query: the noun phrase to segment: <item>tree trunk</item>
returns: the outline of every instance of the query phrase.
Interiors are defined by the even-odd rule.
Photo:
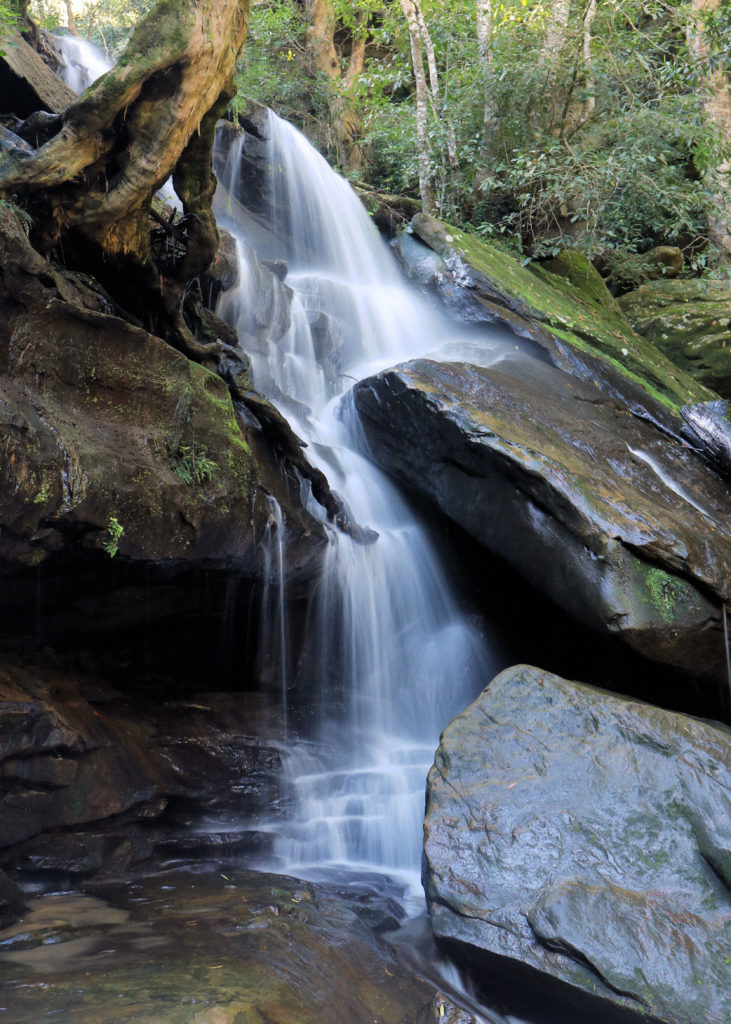
[[[437,213],[430,167],[430,149],[428,131],[428,109],[427,86],[423,63],[422,42],[414,0],[400,0],[400,4],[408,26],[416,93],[416,114],[420,195],[424,212],[430,214]]]
[[[731,256],[731,161],[723,161],[706,171],[705,180],[710,193],[712,210],[709,215],[708,226],[709,239],[723,254],[727,261]],[[727,150],[731,149],[731,89],[726,74],[720,68],[713,71],[706,79],[705,109],[708,119],[717,130],[721,143]],[[691,9],[695,17],[689,26],[687,37],[689,50],[697,59],[703,61],[709,57],[709,49],[698,17],[705,11],[716,12],[720,5],[719,0],[691,0]]]
[[[427,28],[420,5],[419,0],[412,0],[421,39],[427,58],[427,64],[429,72],[429,86],[435,119],[441,122],[445,130],[447,154],[451,171],[455,173],[458,168],[457,148],[453,124],[451,118],[443,116],[444,112],[440,92],[439,80],[435,52],[432,40]]]
[[[218,235],[209,205],[214,185],[210,159],[210,145],[215,122],[233,93],[233,71],[247,31],[248,0],[163,0],[138,24],[118,64],[65,109],[46,144],[32,148],[21,136],[6,132],[0,140],[0,195],[16,195],[27,207],[34,221],[33,243],[46,254],[61,242],[66,261],[96,275],[125,307],[133,310],[146,324],[197,357],[203,352],[183,323],[182,300],[187,283],[207,266],[214,253]],[[156,263],[151,249],[149,219],[153,195],[173,172],[185,213],[182,232],[185,255],[175,263]],[[121,280],[132,281],[127,295],[114,294]]]
[[[595,108],[595,82],[591,48],[593,26],[597,9],[597,0],[589,0],[582,17],[582,41],[581,54],[577,61],[570,85],[567,91],[564,108],[560,121],[560,126],[563,136],[568,138],[585,125],[591,117]],[[572,98],[578,83],[582,85],[585,97],[582,101],[577,102]]]
[[[491,0],[477,0],[476,10],[478,53],[482,72],[483,88],[483,121],[481,155],[481,161],[485,168],[492,158],[495,143],[493,139],[496,117],[496,110],[494,94],[494,58],[492,44],[492,15]]]
[[[540,54],[540,63],[545,70],[542,95],[536,107],[533,122],[537,128],[537,118],[542,112],[545,122],[545,128],[559,134],[561,116],[567,106],[567,90],[562,87],[561,58],[565,48],[570,16],[570,0],[553,0],[547,22],[545,35]]]
[[[310,20],[308,32],[308,44],[314,70],[327,76],[330,82],[328,97],[330,129],[338,162],[343,169],[362,174],[366,163],[361,138],[361,118],[349,94],[363,68],[365,53],[365,37],[354,39],[351,56],[344,76],[342,71],[340,58],[336,49],[334,39],[337,19],[329,0],[307,0],[307,10]]]
[[[77,38],[79,34],[76,28],[73,10],[72,7],[71,0],[65,0],[65,4],[67,13],[67,26],[70,33]]]

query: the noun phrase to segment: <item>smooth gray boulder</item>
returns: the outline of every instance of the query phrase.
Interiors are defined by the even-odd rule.
[[[594,629],[618,637],[648,657],[703,678],[725,681],[726,663],[720,605],[729,598],[731,575],[730,498],[726,483],[690,451],[632,415],[619,401],[551,366],[509,350],[497,358],[484,347],[489,365],[417,359],[358,383],[354,398],[372,454],[384,467],[433,502],[481,544],[503,558],[567,612]]]
[[[423,878],[435,936],[489,974],[498,956],[533,968],[607,1002],[671,1024],[720,1024],[729,1020],[731,945],[731,733],[727,728],[636,702],[523,665],[504,671],[444,732],[428,779]]]

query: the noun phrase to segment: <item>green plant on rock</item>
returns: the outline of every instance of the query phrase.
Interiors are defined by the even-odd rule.
[[[102,548],[110,558],[114,558],[117,553],[119,542],[124,532],[124,528],[115,515],[111,515],[108,521],[104,538],[102,542]]]
[[[171,460],[171,468],[188,486],[201,485],[208,479],[212,478],[218,469],[217,463],[207,457],[206,447],[194,445],[180,445]]]
[[[0,207],[8,210],[16,216],[20,222],[25,234],[28,235],[33,225],[32,217],[20,206],[11,200],[4,199],[0,199]]]
[[[651,601],[664,621],[671,625],[675,618],[677,601],[681,598],[684,589],[681,581],[659,568],[652,568],[647,571],[646,586],[649,591]]]

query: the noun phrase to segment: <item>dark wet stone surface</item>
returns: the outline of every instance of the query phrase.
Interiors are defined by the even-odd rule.
[[[137,869],[157,857],[228,850],[266,851],[269,837],[258,830],[255,821],[276,816],[280,798],[282,716],[270,704],[254,695],[223,693],[181,694],[179,699],[157,699],[154,690],[125,696],[101,680],[88,680],[48,667],[0,663],[0,864],[19,877],[87,877]]]
[[[515,353],[487,367],[416,359],[356,385],[355,402],[374,456],[387,469],[432,501],[475,539],[500,556],[568,612],[591,627],[619,637],[649,658],[699,676],[724,678],[726,663],[719,606],[728,598],[731,558],[728,485],[686,448],[630,414],[626,407],[601,391],[539,361]]]
[[[99,1024],[154,1021],[158,1024],[348,1024],[437,1024],[441,1017],[433,988],[405,968],[385,941],[377,937],[361,920],[368,901],[342,898],[334,889],[281,876],[211,866],[199,871],[172,870],[138,880],[86,887],[84,891],[49,895],[33,900],[24,919],[0,934],[0,979],[3,990],[2,1004],[15,1024],[35,1024],[43,1018]]]
[[[731,776],[731,732],[723,727],[628,700],[523,665],[500,674],[480,697],[445,730],[428,783],[424,877],[435,935],[486,972],[498,956],[531,968],[609,1002],[667,1022],[721,1024],[729,1013],[728,966],[731,956]]]

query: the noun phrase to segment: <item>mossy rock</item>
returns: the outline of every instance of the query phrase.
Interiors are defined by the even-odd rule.
[[[576,248],[564,250],[551,259],[541,264],[542,269],[566,280],[579,289],[586,302],[594,306],[604,316],[618,323],[622,330],[631,329],[615,298],[608,289],[601,275],[585,255]]]
[[[728,283],[702,280],[663,280],[646,284],[620,298],[619,304],[635,331],[654,345],[678,366],[702,384],[726,398],[731,398],[731,287]]]
[[[527,334],[545,348],[556,366],[597,385],[646,418],[662,421],[667,429],[682,430],[680,407],[713,400],[717,395],[674,364],[651,343],[634,332],[608,292],[599,286],[598,276],[587,270],[578,256],[565,254],[551,268],[525,265],[490,242],[457,229],[421,213],[412,219],[412,231],[444,259],[446,269],[475,300],[490,303],[493,315],[502,308],[522,319]],[[521,329],[507,316],[505,321],[519,334]]]

